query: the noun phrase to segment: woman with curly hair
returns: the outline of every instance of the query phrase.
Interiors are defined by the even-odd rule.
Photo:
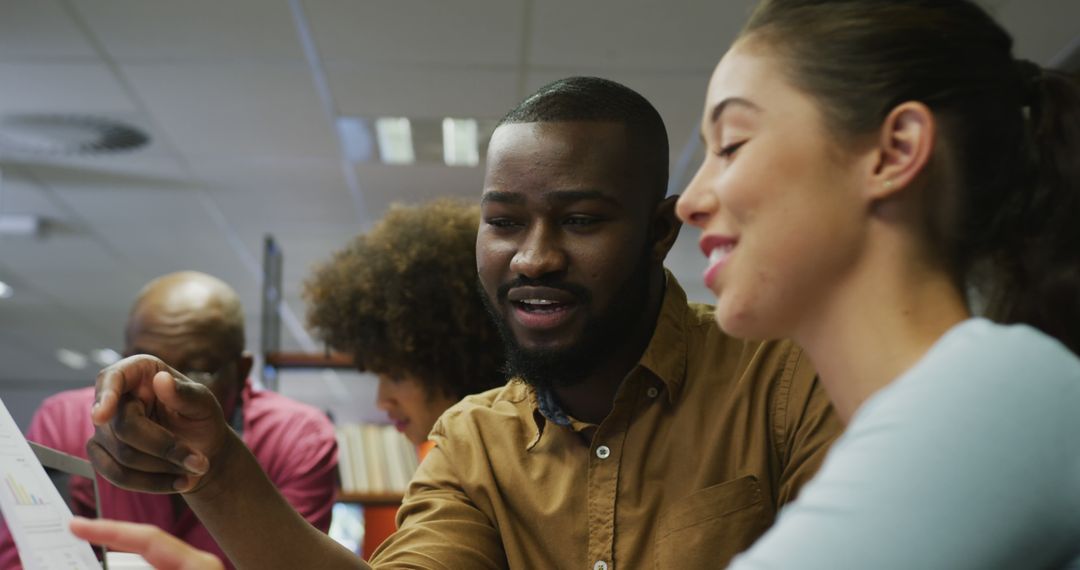
[[[331,348],[352,355],[358,370],[375,373],[379,379],[377,405],[387,413],[397,428],[418,446],[425,441],[438,416],[461,398],[502,384],[503,353],[498,334],[483,307],[477,288],[475,246],[479,210],[448,199],[419,206],[395,205],[371,231],[356,238],[317,269],[306,284],[305,297],[309,304],[308,323]]]

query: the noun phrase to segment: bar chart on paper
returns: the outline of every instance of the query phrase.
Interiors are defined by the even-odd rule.
[[[35,464],[29,464],[24,457],[3,457],[3,466],[0,470],[3,474],[5,492],[10,495],[14,504],[14,511],[10,517],[20,521],[21,525],[30,533],[51,532],[61,531],[64,521],[61,514],[54,505],[41,498],[43,493],[35,487],[30,476],[32,468],[40,468]],[[9,518],[6,512],[4,518]]]
[[[14,496],[16,504],[20,506],[31,506],[44,505],[45,501],[38,496],[29,492],[25,486],[16,480],[13,473],[8,473],[5,481],[10,491]]]
[[[71,514],[6,409],[0,399],[0,507],[17,546],[25,570],[80,569],[101,569],[89,545],[75,538],[66,528]]]

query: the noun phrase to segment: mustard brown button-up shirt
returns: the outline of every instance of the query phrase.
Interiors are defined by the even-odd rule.
[[[516,569],[661,569],[721,568],[771,526],[779,508],[794,498],[800,486],[811,478],[841,426],[800,348],[788,342],[749,342],[728,337],[718,329],[709,306],[690,303],[671,276],[651,343],[618,390],[611,413],[598,426],[570,419],[562,426],[541,414],[534,389],[519,381],[467,398],[444,413],[431,434],[436,444],[415,475],[398,515],[399,530],[372,556],[375,568]]]

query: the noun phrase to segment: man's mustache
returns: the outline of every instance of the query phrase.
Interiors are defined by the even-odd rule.
[[[501,301],[505,301],[510,290],[519,287],[529,286],[532,287],[545,287],[565,291],[577,298],[580,303],[585,303],[591,300],[591,293],[585,288],[576,284],[550,278],[540,278],[536,279],[520,276],[501,285],[497,290],[497,298]]]

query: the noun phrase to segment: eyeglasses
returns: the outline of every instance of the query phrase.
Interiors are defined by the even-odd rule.
[[[227,367],[222,368],[212,372],[193,370],[183,371],[182,374],[189,379],[205,386],[212,387],[219,381],[224,371]]]

